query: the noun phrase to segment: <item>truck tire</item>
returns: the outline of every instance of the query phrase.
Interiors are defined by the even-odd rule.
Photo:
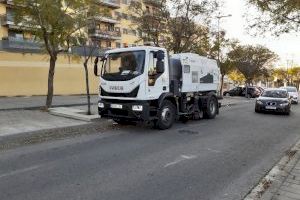
[[[164,100],[161,107],[158,111],[158,119],[156,122],[156,127],[161,130],[163,130],[171,128],[175,120],[176,110],[176,109],[173,103],[167,100]]]
[[[218,102],[215,96],[211,96],[207,98],[207,103],[204,113],[204,117],[207,119],[214,119],[216,116],[218,112]]]

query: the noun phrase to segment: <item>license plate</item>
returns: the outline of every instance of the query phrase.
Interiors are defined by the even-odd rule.
[[[276,110],[276,107],[272,106],[266,106],[266,109],[275,110]]]
[[[114,109],[122,109],[123,106],[119,104],[111,104],[111,106],[110,107]]]

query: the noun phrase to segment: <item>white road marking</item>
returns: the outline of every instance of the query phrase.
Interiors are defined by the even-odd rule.
[[[179,163],[186,160],[196,159],[198,156],[194,155],[182,155],[174,161],[166,164],[164,167],[165,168]]]
[[[34,166],[18,170],[13,171],[8,173],[2,174],[1,173],[0,178],[3,178],[8,176],[12,176],[23,173],[34,170],[42,166],[40,165],[36,165]]]

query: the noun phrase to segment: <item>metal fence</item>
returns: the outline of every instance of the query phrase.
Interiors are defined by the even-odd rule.
[[[42,52],[42,46],[44,46],[40,43],[34,42],[35,41],[17,40],[0,40],[0,50],[7,51],[18,52],[31,53],[35,53]]]
[[[45,53],[45,51],[42,43],[39,43],[35,41],[19,40],[0,40],[0,51],[14,52],[27,53]],[[105,52],[110,49],[104,48],[94,47],[88,46],[84,47],[80,46],[75,46],[71,47],[69,52],[65,54],[68,54],[80,56],[88,56],[90,55],[94,57],[99,56],[103,56]]]

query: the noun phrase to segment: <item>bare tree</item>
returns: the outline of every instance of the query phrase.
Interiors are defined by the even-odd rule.
[[[253,46],[249,45],[241,46],[243,45],[238,45],[233,50],[228,53],[228,56],[231,61],[235,66],[244,76],[246,80],[246,85],[247,85],[251,84],[254,78],[263,74],[265,70],[273,66],[274,62],[276,61],[278,57],[276,54],[265,47],[261,46]]]
[[[170,10],[171,16],[168,21],[168,34],[167,45],[166,43],[167,48],[175,53],[182,52],[187,52],[189,51],[194,52],[201,47],[207,47],[209,43],[203,43],[208,41],[207,39],[209,34],[208,25],[214,13],[217,9],[219,5],[217,1],[213,0],[171,0],[172,6]]]
[[[260,13],[259,15],[249,16],[250,25],[249,26],[250,29],[256,28],[259,32],[259,33],[269,31],[275,35],[279,35],[283,33],[294,32],[298,33],[300,26],[300,1],[298,0],[248,0],[249,4],[253,5],[257,8]]]
[[[48,89],[45,109],[47,110],[51,107],[54,90],[53,86],[56,62],[60,53],[64,52],[68,52],[72,35],[82,28],[86,26],[85,20],[87,9],[90,9],[94,4],[93,0],[21,0],[14,0],[15,5],[23,5],[15,7],[15,19],[16,23],[31,29],[31,30],[38,38],[44,42],[44,47],[50,58],[48,78]]]
[[[162,39],[167,32],[167,23],[169,16],[169,12],[167,8],[167,1],[165,0],[158,1],[152,0],[147,1],[152,5],[152,9],[146,9],[144,4],[140,1],[131,1],[130,10],[132,16],[133,24],[133,29],[138,31],[140,35],[140,39],[146,42],[152,42],[156,46],[160,46],[164,42]]]

